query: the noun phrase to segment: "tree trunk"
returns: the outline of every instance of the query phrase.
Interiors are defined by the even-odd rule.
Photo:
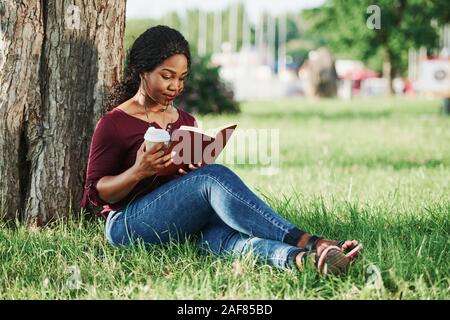
[[[79,212],[91,137],[95,124],[101,115],[104,94],[121,75],[123,64],[123,42],[126,2],[121,0],[62,1],[58,0],[30,1],[7,0],[0,8],[3,46],[0,56],[0,78],[1,82],[0,101],[0,188],[2,192],[1,211],[7,220],[18,219],[32,225],[43,225],[57,218],[67,216],[73,212]]]

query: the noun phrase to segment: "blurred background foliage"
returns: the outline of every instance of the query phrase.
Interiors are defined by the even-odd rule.
[[[334,59],[349,59],[360,60],[370,69],[382,74],[392,84],[393,77],[405,77],[408,70],[408,50],[412,48],[417,49],[425,47],[429,56],[437,55],[439,51],[439,37],[440,27],[450,22],[450,12],[447,0],[379,0],[375,2],[368,0],[360,0],[357,5],[352,0],[328,0],[321,6],[296,12],[289,12],[286,16],[286,49],[287,63],[291,69],[299,70],[310,52],[320,47],[326,47],[332,52]],[[186,10],[186,21],[174,11],[160,18],[135,19],[127,20],[125,39],[125,47],[129,48],[138,35],[151,26],[162,24],[170,25],[183,33],[189,42],[193,53],[192,75],[187,82],[184,96],[178,102],[180,106],[191,112],[206,113],[239,112],[239,103],[235,101],[232,86],[219,77],[219,68],[210,63],[214,45],[214,32],[207,32],[206,56],[200,57],[196,54],[199,35],[199,26],[200,8]],[[245,7],[241,2],[238,6],[236,40],[236,50],[239,51],[244,43],[243,34]],[[374,31],[367,27],[367,20],[371,13],[360,8],[367,8],[372,5],[378,6],[381,13],[381,29]],[[221,11],[221,42],[231,41],[229,29],[231,6]],[[275,24],[274,61],[278,61],[279,25]],[[205,12],[208,27],[214,25],[214,12]],[[250,42],[255,44],[256,28],[253,24],[250,29]],[[267,32],[267,22],[264,30]],[[266,15],[262,19],[269,19]],[[273,66],[276,72],[277,66]]]
[[[360,0],[357,7],[354,1],[346,0],[328,0],[323,6],[303,11],[302,17],[305,22],[305,31],[312,39],[325,45],[332,51],[336,58],[345,57],[361,60],[367,64],[369,68],[381,72],[383,67],[383,62],[392,64],[392,75],[404,76],[407,70],[408,58],[408,48],[414,48],[418,49],[422,46],[427,47],[429,55],[437,54],[439,46],[439,26],[449,22],[450,18],[449,2],[445,0],[430,1],[426,0],[380,0],[376,1],[366,0]],[[363,11],[360,8],[367,8],[373,4],[379,7],[381,15],[381,28],[376,32],[365,25],[370,13]]]
[[[185,88],[182,95],[174,101],[174,105],[188,112],[196,114],[203,114],[214,113],[218,114],[225,113],[236,113],[240,112],[239,104],[234,98],[234,94],[230,84],[225,81],[220,77],[219,72],[220,67],[214,66],[211,62],[211,54],[203,56],[198,55],[196,45],[190,42],[191,52],[191,73],[187,78],[185,84]],[[146,30],[152,26],[162,23],[161,21],[149,19],[143,20],[135,20],[127,21],[125,40],[125,50],[129,50],[137,37]],[[181,28],[177,29],[183,33]]]

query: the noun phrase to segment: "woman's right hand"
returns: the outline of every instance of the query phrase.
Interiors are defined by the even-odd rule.
[[[137,176],[139,180],[146,178],[153,175],[162,169],[169,166],[172,162],[174,153],[165,155],[165,150],[163,149],[164,143],[159,143],[155,144],[148,150],[146,151],[145,140],[137,152],[135,164],[133,166],[133,171]]]

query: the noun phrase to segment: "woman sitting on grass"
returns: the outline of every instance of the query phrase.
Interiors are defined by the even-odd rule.
[[[129,59],[123,81],[115,86],[106,104],[106,112],[97,124],[92,140],[87,170],[86,184],[82,206],[86,208],[87,200],[95,206],[103,205],[106,221],[106,237],[113,246],[127,246],[141,240],[146,244],[167,244],[172,238],[182,242],[189,235],[193,235],[200,247],[217,254],[232,252],[242,254],[251,250],[263,261],[281,268],[303,268],[308,256],[320,273],[338,273],[347,269],[350,260],[359,249],[357,241],[332,241],[308,234],[287,221],[275,212],[246,186],[237,175],[225,166],[217,164],[203,165],[190,165],[189,173],[182,170],[174,176],[155,176],[157,171],[169,165],[172,160],[171,155],[165,155],[161,143],[145,150],[144,135],[149,126],[164,129],[171,133],[182,125],[196,126],[195,118],[183,110],[173,107],[171,101],[183,91],[185,80],[190,71],[191,58],[189,44],[179,32],[166,26],[157,26],[147,30],[136,39],[129,53]]]

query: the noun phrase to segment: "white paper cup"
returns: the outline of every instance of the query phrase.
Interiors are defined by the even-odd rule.
[[[158,129],[153,127],[149,127],[144,136],[144,138],[146,145],[146,150],[148,150],[154,146],[156,144],[162,142],[164,143],[164,147],[162,148],[166,149],[168,146],[170,142],[170,134],[166,131],[162,129]]]

